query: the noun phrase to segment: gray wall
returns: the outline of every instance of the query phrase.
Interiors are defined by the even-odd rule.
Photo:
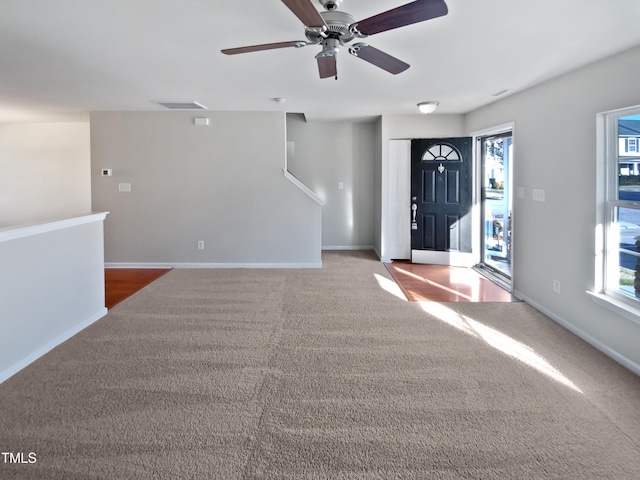
[[[0,227],[39,222],[84,214],[91,211],[89,123],[5,123],[0,125]]]
[[[371,248],[374,243],[374,172],[375,124],[371,122],[306,122],[303,116],[290,113],[287,117],[287,141],[292,145],[288,159],[288,170],[322,199],[325,203],[322,212],[322,248]],[[343,188],[339,189],[339,182],[343,183]]]
[[[379,258],[382,258],[382,198],[382,157],[383,153],[382,144],[382,140],[383,122],[381,116],[375,121],[375,148],[374,155],[375,159],[374,180],[374,248]]]
[[[473,132],[508,122],[515,122],[514,151],[514,187],[525,188],[525,199],[514,199],[514,287],[518,294],[615,357],[640,370],[640,325],[595,304],[586,292],[594,287],[596,255],[596,117],[599,112],[640,104],[640,48],[636,48],[540,85],[466,115],[466,131]],[[546,202],[533,202],[532,188],[545,189]],[[561,294],[555,293],[552,288],[553,278],[561,280]]]
[[[179,112],[99,112],[91,115],[92,196],[94,210],[111,212],[105,223],[105,262],[120,263],[175,265],[192,264],[242,266],[320,266],[321,208],[283,176],[286,146],[284,113]],[[209,117],[210,126],[194,126],[194,117]],[[119,183],[131,183],[131,193],[119,192]],[[113,168],[113,177],[99,176],[102,168]],[[198,240],[205,241],[205,250],[197,250]]]

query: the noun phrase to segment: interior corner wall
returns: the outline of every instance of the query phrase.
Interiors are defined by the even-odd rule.
[[[241,266],[319,266],[321,262],[320,234],[321,224],[321,208],[284,177],[286,146],[285,114],[278,112],[210,112],[169,111],[165,112],[96,112],[91,115],[92,195],[94,210],[110,212],[105,222],[105,259],[106,263],[182,265],[191,264]],[[209,117],[209,126],[195,126],[194,117]],[[101,176],[101,169],[112,168],[112,177]],[[121,184],[131,185],[131,192],[120,192]],[[199,241],[204,241],[204,250],[197,249]]]
[[[594,287],[597,224],[596,218],[596,118],[598,113],[640,104],[638,81],[640,77],[640,46],[518,93],[466,115],[465,128],[468,133],[514,121],[513,189],[520,187],[524,190],[524,198],[515,198],[513,209],[513,287],[519,295],[621,362],[640,370],[640,325],[594,303],[586,292]],[[545,201],[533,201],[532,189],[545,190]],[[553,279],[561,281],[561,294],[553,291]]]
[[[287,116],[287,139],[289,146],[288,170],[326,203],[322,208],[322,247],[326,249],[355,249],[372,248],[374,244],[374,222],[375,124],[371,122],[350,122],[346,121],[326,122],[307,122],[300,115],[291,114]]]
[[[36,223],[89,213],[91,209],[90,168],[90,143],[89,123],[60,123],[0,123],[0,208],[0,227],[5,227],[30,223]]]
[[[375,121],[375,144],[374,157],[375,161],[374,176],[374,249],[377,253],[378,257],[382,259],[382,172],[382,125],[383,127],[382,116]]]
[[[465,136],[463,115],[433,114],[431,115],[407,115],[383,116],[380,121],[379,135],[380,139],[379,144],[380,154],[377,158],[380,177],[380,223],[379,228],[380,236],[376,243],[379,247],[379,254],[383,262],[391,261],[388,254],[390,243],[395,236],[394,226],[390,220],[391,214],[391,200],[389,196],[391,176],[389,168],[394,168],[390,165],[389,144],[391,140],[402,139],[433,138],[441,138]],[[410,206],[409,199],[407,199],[407,211],[410,215]]]

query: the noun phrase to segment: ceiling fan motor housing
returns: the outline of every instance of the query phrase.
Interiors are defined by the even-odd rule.
[[[354,35],[350,30],[349,26],[355,23],[355,18],[351,15],[347,13],[339,11],[326,11],[320,13],[327,26],[325,31],[320,33],[316,28],[307,28],[305,33],[310,42],[315,43],[320,43],[329,38],[338,40],[340,44],[346,44],[354,39]]]

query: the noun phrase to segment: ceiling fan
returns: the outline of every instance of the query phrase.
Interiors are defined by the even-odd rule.
[[[299,48],[309,45],[319,45],[323,48],[316,56],[320,78],[337,77],[337,66],[336,57],[341,47],[347,47],[349,53],[393,74],[398,74],[408,69],[410,65],[363,42],[351,43],[356,38],[363,39],[371,35],[446,15],[449,10],[444,0],[418,0],[359,21],[350,14],[337,10],[342,0],[318,0],[327,11],[320,12],[315,8],[310,0],[281,0],[292,11],[305,26],[306,41],[289,41],[256,45],[221,50],[223,54],[231,55],[266,50],[292,47]]]

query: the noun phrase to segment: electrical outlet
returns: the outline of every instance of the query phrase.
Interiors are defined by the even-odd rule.
[[[197,248],[200,250],[204,250],[205,248],[205,242],[202,240],[197,242]]]
[[[561,284],[560,280],[556,279],[553,279],[553,290],[554,292],[559,294],[561,291]]]

